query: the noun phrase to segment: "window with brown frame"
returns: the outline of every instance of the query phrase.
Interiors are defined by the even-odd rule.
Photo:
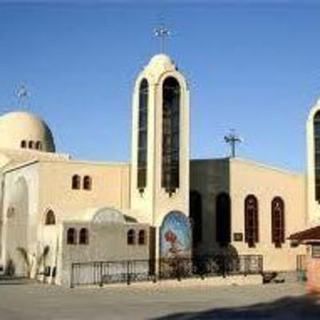
[[[272,201],[271,205],[272,209],[271,211],[272,217],[271,216],[272,232],[271,230],[272,236],[272,242],[274,243],[276,248],[281,248],[281,246],[285,241],[285,207],[283,199],[279,197],[275,197]]]
[[[84,176],[83,181],[83,189],[86,190],[91,190],[92,188],[92,178],[89,176]]]
[[[89,233],[87,228],[81,228],[80,232],[79,233],[79,244],[81,244],[85,245],[89,244]]]
[[[247,245],[251,248],[255,247],[256,243],[260,242],[259,241],[259,234],[258,213],[258,202],[257,198],[253,195],[250,195],[246,197],[245,202],[245,242],[249,244]]]
[[[69,228],[67,231],[67,244],[72,245],[78,244],[77,243],[77,233],[75,228]]]
[[[231,200],[229,194],[225,192],[221,192],[223,193],[218,194],[216,198],[216,241],[222,246],[226,246],[230,243],[231,239]]]
[[[167,77],[163,83],[162,96],[163,94],[162,119],[162,178],[161,182],[162,186],[169,195],[175,192],[179,187],[180,178],[179,174],[180,168],[180,85],[176,78],[172,77]]]
[[[54,225],[56,224],[56,220],[54,212],[52,210],[48,210],[46,213],[45,220],[45,225]]]
[[[315,174],[315,200],[319,202],[320,202],[320,111],[317,111],[315,115],[313,120],[314,134],[314,156],[315,168],[314,166]]]
[[[135,230],[131,229],[127,232],[127,244],[130,245],[134,245],[135,243]]]
[[[34,147],[34,142],[33,141],[29,141],[28,144],[29,149],[33,149]]]
[[[137,186],[142,193],[145,188],[147,183],[147,153],[148,131],[148,100],[149,88],[148,81],[144,78],[141,82],[139,90],[139,96],[138,131],[138,138],[137,171]]]
[[[140,230],[138,234],[138,244],[141,245],[145,245],[146,243],[146,234],[145,230]]]
[[[78,175],[73,175],[72,180],[72,189],[77,190],[79,190],[81,187],[81,177]]]

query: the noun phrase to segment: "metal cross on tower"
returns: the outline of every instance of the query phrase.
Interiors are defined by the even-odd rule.
[[[162,52],[162,54],[165,50],[165,42],[166,38],[170,36],[170,31],[163,25],[161,25],[161,26],[155,29],[154,30],[154,35],[158,38],[160,39],[160,52]]]
[[[16,91],[16,96],[18,100],[19,105],[22,107],[24,107],[28,98],[29,98],[30,94],[26,86],[22,84],[23,85],[20,85]]]
[[[230,133],[224,137],[225,142],[230,145],[231,149],[231,156],[233,159],[236,155],[236,147],[237,143],[242,143],[243,141],[243,139],[238,136],[235,132],[236,131],[232,129]]]

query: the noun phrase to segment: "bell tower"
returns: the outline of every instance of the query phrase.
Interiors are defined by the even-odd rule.
[[[132,149],[131,194],[131,206],[134,214],[139,220],[150,224],[155,227],[159,227],[162,223],[165,216],[170,212],[177,211],[187,216],[189,215],[189,90],[185,79],[169,56],[164,54],[156,54],[136,79],[133,96]]]
[[[314,107],[310,110],[307,122],[306,130],[307,136],[307,199],[308,223],[312,225],[318,225],[320,221],[320,100],[318,100]]]

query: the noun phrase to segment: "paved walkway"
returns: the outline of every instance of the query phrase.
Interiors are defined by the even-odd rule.
[[[0,283],[0,320],[54,320],[75,320],[146,319],[277,319],[286,320],[305,319],[320,319],[320,306],[315,299],[306,297],[303,285],[299,284],[283,284],[240,286],[210,287],[179,287],[178,282],[176,287],[137,287],[133,286],[94,288],[82,288],[72,289],[36,284],[10,284]]]

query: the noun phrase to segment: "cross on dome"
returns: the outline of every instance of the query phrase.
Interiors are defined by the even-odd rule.
[[[30,93],[26,85],[23,84],[19,86],[15,93],[18,100],[18,102],[21,107],[25,106],[25,104],[27,100],[30,96]]]

